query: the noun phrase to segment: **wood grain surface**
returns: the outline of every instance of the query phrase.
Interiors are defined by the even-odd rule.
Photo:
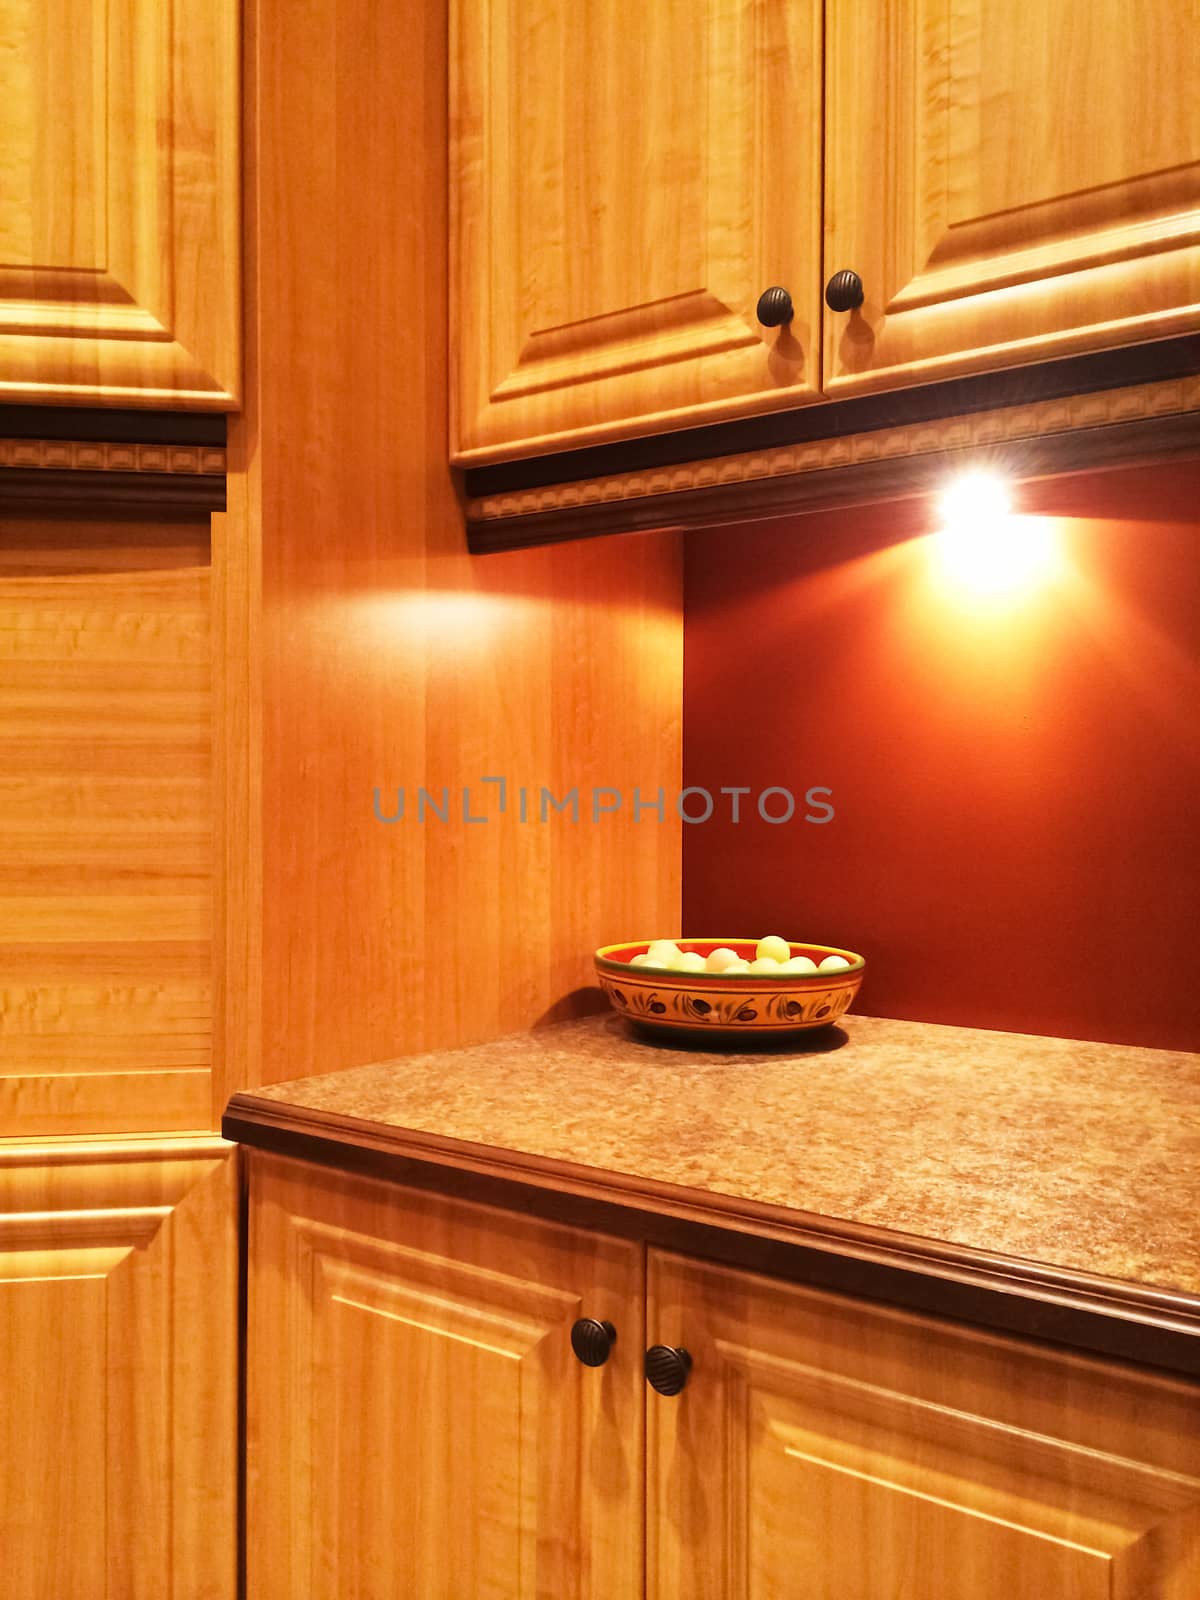
[[[206,1128],[211,1125],[211,681],[207,534],[203,525],[10,520],[0,550],[0,1135],[13,1136]]]
[[[1048,0],[1031,13],[996,0],[920,5],[916,0],[840,0],[828,10],[825,272],[854,268],[866,288],[862,310],[825,318],[823,387],[831,396],[856,393],[1194,331],[1200,299],[1200,104],[1194,91],[1194,42],[1200,22],[1197,0],[1148,0],[1132,14],[1117,0]]]
[[[6,155],[0,203],[0,392],[8,402],[228,409],[237,403],[240,384],[238,10],[237,0],[2,0],[0,26],[6,47],[0,67],[0,140]]]
[[[220,658],[223,1023],[218,1054],[232,1088],[498,1034],[553,1012],[589,983],[591,949],[632,926],[673,927],[679,913],[679,822],[672,805],[680,771],[681,567],[674,538],[609,542],[588,553],[537,552],[482,562],[468,556],[462,512],[446,464],[446,14],[439,4],[408,16],[358,0],[320,0],[302,13],[273,0],[248,7],[248,114],[259,134],[247,156],[248,380],[246,411],[231,427],[229,509],[217,532],[216,636]],[[625,807],[599,824],[539,809],[542,786],[560,797],[574,786],[620,788]],[[448,820],[411,815],[420,785],[450,798]],[[665,789],[664,821],[632,815],[633,787],[650,797]],[[374,791],[386,816],[403,786],[410,815],[393,826],[376,820]],[[462,788],[493,812],[487,826],[463,821]],[[518,789],[533,793],[535,821],[519,822]],[[312,72],[337,38],[338,73]],[[509,780],[505,816],[485,775]],[[372,182],[346,182],[368,162]]]
[[[236,1591],[237,1241],[238,1190],[235,1152],[212,1137],[177,1141],[78,1141],[0,1148],[0,1289],[4,1334],[0,1342],[0,1525],[7,1591],[26,1600],[164,1600],[168,1595],[233,1600]]]
[[[606,1600],[641,1592],[643,1252],[639,1246],[257,1155],[252,1156],[248,1371],[249,1592],[259,1600],[337,1600],[344,1596],[422,1595],[423,1600],[529,1600],[538,1595]],[[617,1342],[602,1368],[586,1368],[571,1354],[571,1324],[583,1316],[611,1321]]]
[[[822,8],[808,0],[777,6],[768,0],[672,0],[631,8],[621,0],[583,0],[568,9],[544,0],[490,0],[452,7],[452,452],[460,463],[511,457],[799,404],[818,397],[821,302]],[[795,315],[785,327],[767,329],[756,318],[759,295],[773,284],[788,287]]]
[[[1050,1594],[1097,1600],[1128,1594],[1151,1600],[1189,1600],[1200,1581],[1200,1478],[1194,1443],[1200,1413],[1200,1390],[1190,1384],[765,1279],[651,1250],[648,1277],[648,1341],[687,1347],[695,1366],[679,1398],[648,1397],[647,1589],[652,1600],[725,1600],[734,1594],[781,1600],[796,1593],[796,1572],[804,1570],[806,1595],[956,1594],[979,1600],[1039,1600]]]

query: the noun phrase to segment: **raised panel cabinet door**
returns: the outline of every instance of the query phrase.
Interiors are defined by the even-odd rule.
[[[642,1580],[643,1252],[637,1245],[257,1154],[252,1160],[247,1423],[248,1471],[248,1597],[264,1600],[640,1600]],[[584,1316],[612,1323],[618,1336],[605,1364],[587,1368],[572,1354],[571,1327]]]
[[[238,1188],[234,1149],[210,1137],[175,1141],[109,1143],[96,1141],[0,1148],[0,1540],[4,1593],[25,1600],[233,1600],[237,1592]]]
[[[1200,1387],[1150,1373],[651,1251],[647,1305],[649,1339],[687,1348],[694,1361],[685,1389],[675,1398],[648,1395],[647,1600],[939,1600],[1187,1600],[1200,1592]]]
[[[1200,323],[1200,96],[1196,90],[1200,0],[1041,0],[1037,5],[1001,0],[832,0],[828,10],[825,269],[858,271],[866,294],[861,311],[826,316],[824,386],[834,395],[1025,363],[1194,330]]]
[[[513,457],[787,406],[818,397],[822,9],[817,0],[666,0],[639,6],[623,0],[455,0],[451,44],[452,279],[450,345],[453,374],[452,454],[460,462]],[[758,296],[773,284],[789,289],[795,313],[790,325],[767,329],[756,318]]]
[[[239,160],[239,2],[231,0],[0,0],[0,399],[10,402],[228,409],[236,406],[240,383]]]

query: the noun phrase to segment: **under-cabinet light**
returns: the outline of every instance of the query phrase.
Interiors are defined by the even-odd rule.
[[[1014,513],[1008,483],[996,474],[980,470],[964,474],[948,485],[940,498],[941,526],[933,545],[937,565],[945,582],[961,595],[982,599],[1007,597],[1026,590],[1051,576],[1059,564],[1058,530],[1054,520]]]

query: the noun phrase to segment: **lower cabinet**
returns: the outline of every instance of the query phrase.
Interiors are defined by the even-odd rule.
[[[615,1600],[642,1592],[644,1254],[640,1246],[268,1157],[252,1155],[247,1424],[247,1595],[263,1600]],[[572,1326],[583,1318],[611,1324],[618,1336],[604,1365],[587,1368],[572,1351]]]
[[[1149,1600],[1193,1600],[1200,1591],[1200,1386],[1143,1371],[817,1291],[603,1236],[272,1157],[252,1155],[248,1400],[248,1600],[640,1600]],[[583,1318],[610,1323],[617,1336],[601,1366],[587,1367],[572,1351]],[[606,1334],[589,1325],[591,1356],[605,1355]]]
[[[648,1594],[659,1600],[1121,1600],[1194,1600],[1200,1593],[1200,1388],[1151,1373],[651,1251],[647,1305],[653,1338],[688,1349],[694,1365],[677,1401],[648,1396]]]
[[[75,1140],[43,1145],[0,1144],[0,1591],[18,1600],[233,1600],[237,1592],[238,1192],[236,1152],[218,1139],[207,1137],[156,1141]]]

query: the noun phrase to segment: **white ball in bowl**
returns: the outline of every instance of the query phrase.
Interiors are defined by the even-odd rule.
[[[818,971],[817,964],[809,957],[801,955],[790,958],[787,962],[782,964],[781,971],[790,974],[812,974]]]
[[[736,963],[739,959],[735,951],[727,947],[719,947],[708,954],[705,963],[706,970],[710,972],[723,972]]]
[[[656,940],[651,943],[646,953],[648,958],[645,964],[659,968],[669,970],[679,958],[682,953],[675,942],[667,940]]]
[[[705,958],[697,952],[689,951],[681,954],[673,964],[673,971],[696,972],[704,971],[706,965]]]

